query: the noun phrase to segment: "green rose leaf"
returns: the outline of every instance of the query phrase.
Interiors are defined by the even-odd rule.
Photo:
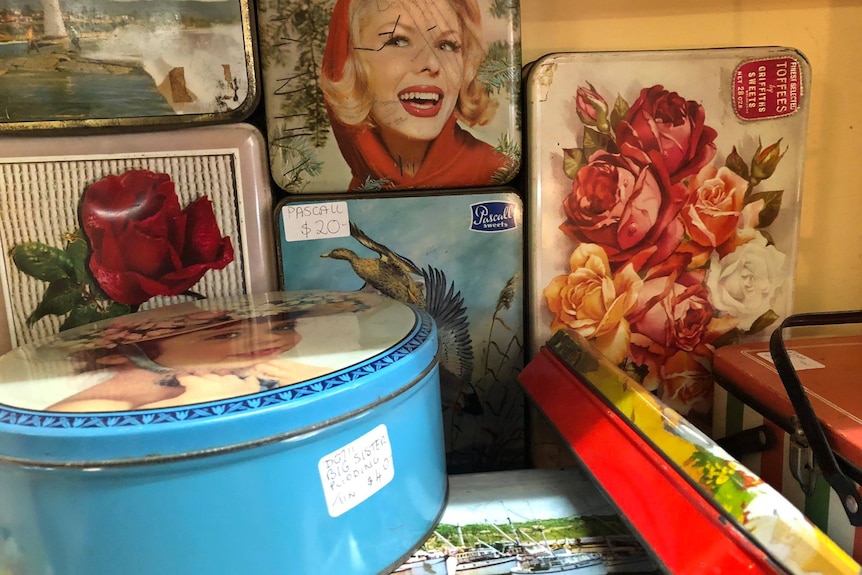
[[[766,329],[777,321],[779,317],[772,309],[768,310],[754,321],[747,334],[756,334]]]
[[[749,168],[745,161],[737,151],[735,145],[731,152],[727,157],[725,161],[725,166],[743,179],[747,181],[750,179],[749,172]]]
[[[47,315],[62,315],[69,312],[81,301],[83,296],[79,284],[70,278],[66,277],[55,280],[50,283],[41,301],[33,312],[27,319],[27,324],[32,325]]]
[[[735,344],[740,342],[743,335],[744,335],[742,331],[737,328],[735,328],[723,334],[714,340],[713,344],[716,348],[721,347],[727,345]]]
[[[764,228],[770,226],[775,220],[779,214],[782,202],[783,190],[773,191],[756,192],[751,194],[745,203],[749,204],[761,199],[763,199],[765,204],[763,209],[760,213],[757,228]]]
[[[60,331],[62,331],[101,320],[128,314],[131,310],[130,306],[113,302],[106,308],[102,308],[93,302],[86,303],[82,302],[74,307],[64,323],[60,326]]]
[[[567,177],[573,180],[575,179],[580,168],[586,165],[586,159],[583,148],[574,148],[572,149],[563,149],[563,165],[564,171]]]
[[[84,237],[81,230],[77,229],[72,235],[65,248],[65,252],[72,263],[75,277],[79,283],[85,283],[89,278],[87,271],[87,264],[90,253],[89,246]]]
[[[611,130],[615,131],[617,125],[625,118],[630,106],[622,96],[618,94],[613,109],[611,112],[610,119]]]
[[[74,274],[74,266],[69,257],[63,250],[37,242],[28,242],[13,247],[10,253],[15,264],[23,273],[44,281],[50,282],[64,278],[71,278]]]
[[[590,127],[585,127],[583,137],[583,153],[586,159],[590,158],[595,152],[606,150],[613,144],[609,136],[598,131]]]

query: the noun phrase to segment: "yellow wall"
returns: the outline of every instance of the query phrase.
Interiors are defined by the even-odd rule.
[[[798,48],[808,57],[812,68],[809,132],[802,198],[802,215],[795,303],[796,312],[862,308],[862,200],[862,18],[862,0],[726,0],[521,0],[523,57],[525,63],[551,52],[572,51],[690,48],[734,46],[780,45]]]

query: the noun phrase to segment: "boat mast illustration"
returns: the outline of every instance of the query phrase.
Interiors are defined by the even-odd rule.
[[[44,26],[44,33],[43,37],[46,39],[58,39],[68,37],[60,8],[59,0],[43,0]]]

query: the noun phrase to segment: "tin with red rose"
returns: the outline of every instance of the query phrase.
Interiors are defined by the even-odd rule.
[[[70,137],[0,139],[0,245],[3,255],[0,306],[0,351],[37,340],[62,330],[156,306],[208,297],[265,291],[275,289],[274,250],[269,240],[271,200],[262,133],[249,124],[208,126],[161,133],[97,135]]]
[[[764,47],[693,50],[552,54],[531,64],[526,78],[527,144],[533,159],[528,168],[530,308],[530,348],[533,353],[559,328],[574,329],[627,373],[675,409],[708,430],[714,383],[710,372],[714,350],[727,344],[764,338],[792,309],[811,69],[803,54],[793,48]]]

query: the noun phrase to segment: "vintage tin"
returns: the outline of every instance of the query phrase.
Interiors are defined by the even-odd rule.
[[[457,572],[487,574],[532,573],[571,573],[575,575],[604,575],[608,573],[639,573],[643,575],[657,575],[660,571],[656,560],[585,471],[577,467],[557,469],[529,469],[457,474],[449,476],[449,495],[445,509],[433,533],[407,562],[392,572],[399,575],[453,575]]]
[[[375,291],[424,308],[436,321],[441,347],[441,381],[448,470],[453,473],[525,467],[524,401],[515,379],[523,364],[523,228],[521,199],[512,189],[500,188],[483,191],[422,193],[335,199],[331,196],[296,196],[285,199],[277,206],[279,277],[285,289],[325,289]]]
[[[43,342],[19,347],[0,358],[0,523],[4,544],[0,566],[20,574],[175,573],[208,575],[214,573],[381,573],[401,563],[430,532],[444,505],[447,490],[436,355],[437,341],[433,320],[419,309],[373,294],[310,291],[281,292],[197,301],[145,311],[63,332]]]
[[[630,377],[574,330],[557,330],[518,376],[531,400],[556,429],[560,437],[617,508],[631,528],[637,531],[667,571],[676,574],[702,573],[825,574],[858,575],[862,567],[777,491],[687,420]]]
[[[0,132],[28,133],[89,128],[152,129],[156,127],[178,127],[244,120],[254,109],[259,99],[253,15],[246,0],[229,0],[222,2],[177,2],[169,0],[150,2],[144,7],[131,3],[106,3],[95,0],[79,0],[71,4],[54,0],[47,0],[31,15],[12,2],[4,21],[12,40],[0,43],[0,91],[4,113],[0,117]]]
[[[754,342],[720,348],[715,355],[716,390],[713,430],[719,442],[738,452],[738,457],[804,512],[809,518],[858,561],[862,558],[862,530],[858,525],[858,515],[852,520],[846,511],[840,494],[827,482],[837,473],[824,471],[800,423],[800,417],[775,367],[768,343]],[[857,492],[862,481],[862,410],[856,384],[860,377],[862,341],[857,328],[852,336],[833,328],[818,337],[799,335],[787,340],[786,347],[812,409],[838,464],[838,471],[845,476]]]
[[[762,338],[791,310],[798,235],[803,162],[811,71],[803,55],[792,48],[764,47],[693,50],[550,54],[532,64],[526,77],[528,185],[530,351],[534,354],[553,332],[563,327],[574,328],[634,378],[696,424],[708,430],[712,391],[711,360],[714,349],[729,343]]]
[[[276,290],[272,233],[272,198],[266,166],[266,152],[262,134],[250,124],[235,124],[140,134],[39,138],[0,138],[0,249],[0,309],[0,352],[64,329],[141,308],[180,301],[196,294],[209,297]]]
[[[272,176],[279,188],[292,193],[327,193],[364,190],[458,188],[506,184],[518,172],[521,152],[519,104],[520,42],[519,3],[484,0],[435,0],[379,2],[360,0],[262,0],[257,3],[262,81]]]

